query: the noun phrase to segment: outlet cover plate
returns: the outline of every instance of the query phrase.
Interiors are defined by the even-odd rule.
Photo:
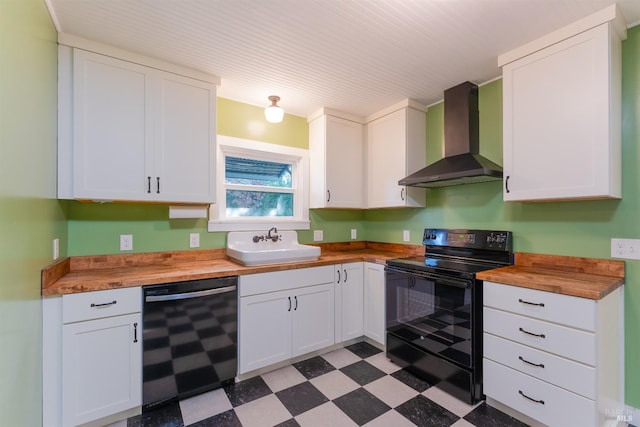
[[[323,241],[323,230],[314,230],[313,235],[313,240],[317,242],[322,241]]]
[[[403,241],[405,242],[409,242],[410,240],[410,231],[408,230],[403,230]]]
[[[120,235],[120,250],[123,251],[129,251],[133,250],[133,236],[130,234],[126,235]]]
[[[189,247],[192,248],[196,248],[200,247],[200,234],[198,233],[190,233],[189,242]]]
[[[57,260],[59,257],[59,240],[60,239],[56,238],[54,239],[53,240],[53,260]]]
[[[351,239],[355,240],[356,238],[357,240],[357,229],[351,229]]]
[[[633,239],[615,238],[611,238],[611,257],[614,258],[636,260],[640,260],[640,239]]]

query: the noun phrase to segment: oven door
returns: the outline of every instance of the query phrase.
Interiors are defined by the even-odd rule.
[[[472,338],[479,325],[475,325],[478,321],[477,314],[473,307],[474,293],[474,280],[455,278],[418,271],[408,271],[387,266],[385,270],[386,286],[386,328],[388,333],[420,350],[436,355],[462,367],[474,368],[474,345],[477,345]]]

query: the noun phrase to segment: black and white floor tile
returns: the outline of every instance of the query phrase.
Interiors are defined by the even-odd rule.
[[[425,426],[467,427],[471,426],[516,427],[525,425],[513,418],[483,403],[472,406],[454,398],[396,366],[386,358],[384,352],[366,343],[362,342],[255,377],[157,409],[115,424],[114,427],[174,427],[191,426],[242,427],[329,426],[333,427],[352,426],[382,427]]]

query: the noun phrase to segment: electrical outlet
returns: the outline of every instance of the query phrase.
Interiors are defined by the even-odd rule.
[[[126,235],[120,235],[120,250],[123,251],[129,251],[133,250],[133,236],[130,234]]]
[[[57,260],[59,257],[59,240],[60,239],[56,238],[54,239],[53,240],[53,260]]]
[[[353,240],[357,239],[357,229],[351,229],[351,239]]]
[[[200,247],[200,234],[198,233],[191,233],[189,237],[189,244],[190,248],[196,248]]]
[[[640,239],[631,239],[611,238],[611,257],[625,259],[640,260]]]
[[[405,242],[409,242],[410,240],[410,231],[408,230],[403,230],[403,241]]]
[[[314,230],[313,235],[313,240],[317,242],[322,241],[323,241],[323,230]]]

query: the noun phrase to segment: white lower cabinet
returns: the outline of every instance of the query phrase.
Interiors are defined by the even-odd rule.
[[[240,293],[239,316],[239,374],[246,373],[294,357],[334,345],[334,266],[317,267],[239,276]]]
[[[363,291],[363,262],[355,262],[335,265],[335,305],[336,309],[335,332],[335,342],[341,342],[360,337],[364,335]]]
[[[46,299],[43,303],[43,351],[46,355],[43,367],[43,418],[46,426],[75,426],[109,417],[110,422],[117,421],[111,417],[122,412],[139,408],[142,401],[142,347],[141,290],[137,287],[121,289],[81,293]]]
[[[63,415],[64,425],[77,425],[141,405],[141,353],[140,349],[142,325],[140,313],[125,315],[63,325]]]
[[[623,299],[622,287],[617,289],[599,301],[484,281],[483,379],[485,395],[537,421],[550,426],[572,427],[603,426],[622,406],[623,368],[622,357],[623,323],[622,319]]]
[[[364,264],[364,335],[380,344],[385,345],[385,288],[384,265],[366,262]]]

